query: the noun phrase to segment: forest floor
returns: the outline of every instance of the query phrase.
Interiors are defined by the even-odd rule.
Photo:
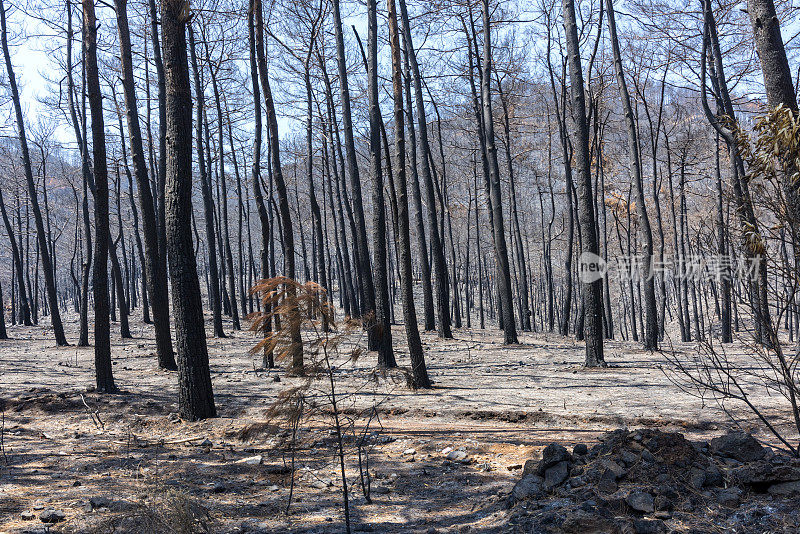
[[[47,328],[9,327],[11,340],[0,342],[0,402],[4,411],[1,435],[4,452],[0,458],[0,532],[152,532],[177,523],[205,523],[213,532],[343,532],[341,479],[331,418],[322,413],[302,423],[294,461],[297,475],[292,489],[288,427],[262,425],[279,394],[305,381],[287,376],[279,369],[261,371],[259,358],[248,353],[256,340],[249,332],[232,332],[228,339],[209,339],[211,370],[219,418],[193,423],[178,418],[176,374],[156,369],[151,328],[133,319],[133,340],[112,339],[115,377],[122,395],[94,394],[93,348],[56,348]],[[504,346],[498,332],[459,328],[453,340],[440,340],[430,333],[422,334],[434,390],[409,391],[401,374],[375,376],[373,353],[341,367],[335,377],[340,409],[359,434],[372,413],[363,462],[369,461],[371,503],[366,502],[359,480],[358,454],[352,438],[344,442],[351,518],[354,532],[502,532],[510,528],[505,501],[526,460],[539,457],[543,446],[555,441],[566,446],[594,441],[602,432],[622,427],[678,430],[691,439],[709,439],[730,429],[731,422],[713,400],[702,401],[681,391],[671,380],[664,354],[643,352],[635,342],[608,341],[606,347],[607,369],[583,369],[583,344],[555,334],[521,333],[519,346]],[[394,329],[399,365],[408,365],[402,326]],[[48,528],[39,517],[44,511],[58,521]],[[687,354],[697,350],[694,343],[672,347]],[[732,349],[731,358],[743,358],[744,346]],[[68,327],[69,340],[77,339],[77,326]],[[314,381],[311,388],[324,390],[325,383]]]

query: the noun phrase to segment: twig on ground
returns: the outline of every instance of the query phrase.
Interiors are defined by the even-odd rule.
[[[3,461],[5,466],[8,466],[9,464],[8,458],[6,452],[4,439],[5,425],[5,415],[4,404],[0,408],[0,454],[2,454]]]
[[[97,407],[93,412],[87,403],[82,393],[80,396],[83,404],[86,408],[87,412],[89,415],[96,428],[100,430],[105,430],[104,424],[100,418],[99,414],[99,410]]]

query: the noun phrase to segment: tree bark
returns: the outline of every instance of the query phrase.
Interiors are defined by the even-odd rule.
[[[413,294],[410,229],[406,167],[403,98],[403,86],[398,24],[395,4],[395,0],[387,0],[390,44],[392,61],[392,79],[394,106],[396,174],[395,182],[397,195],[398,250],[401,276],[401,294],[404,323],[412,367],[413,387],[418,388],[431,388],[431,382],[428,375],[418,327]]]
[[[405,0],[399,0],[405,46],[413,77],[419,135],[419,145],[421,162],[422,178],[426,191],[426,199],[430,232],[430,247],[433,258],[435,279],[437,324],[439,337],[447,339],[452,338],[449,305],[449,285],[443,245],[438,226],[435,190],[430,168],[430,148],[428,140],[427,122],[422,92],[422,87],[420,71],[413,43],[410,23]]]
[[[19,303],[20,315],[20,322],[25,326],[32,326],[31,317],[29,304],[26,287],[24,282],[22,261],[12,224],[8,216],[3,197],[2,188],[0,188],[0,210],[8,237],[10,242],[14,267],[16,271],[16,278],[18,282],[18,287],[16,297]]]
[[[97,57],[97,22],[93,0],[83,0],[84,50],[86,69],[86,81],[91,118],[93,158],[95,232],[93,266],[93,278],[95,354],[96,385],[98,391],[109,393],[118,391],[114,382],[111,358],[109,310],[108,275],[109,246],[110,240],[109,215],[109,193],[102,97],[99,79]],[[44,249],[41,254],[46,255]]]
[[[355,147],[345,50],[339,0],[333,0],[334,30],[336,38],[337,61],[338,65],[346,159],[346,170],[350,181],[353,213],[356,227],[354,237],[356,249],[356,265],[360,277],[361,299],[361,315],[366,318],[365,324],[368,334],[368,345],[371,350],[377,350],[379,346],[377,332],[374,326],[374,320],[369,317],[376,313],[375,291],[373,277],[368,248],[362,193]]]
[[[606,0],[606,8],[608,12],[608,23],[618,86],[628,129],[629,155],[631,159],[631,167],[636,194],[636,204],[640,230],[644,243],[644,254],[642,266],[644,281],[644,300],[645,314],[644,337],[644,348],[648,350],[658,350],[658,324],[654,278],[652,270],[653,250],[654,252],[652,231],[646,208],[646,202],[644,192],[638,133],[627,85],[624,74],[617,33],[613,0]]]
[[[205,158],[203,140],[204,106],[203,87],[201,83],[197,61],[194,35],[191,25],[189,25],[189,49],[195,86],[197,104],[197,115],[196,119],[198,164],[205,219],[205,229],[208,252],[209,287],[210,291],[209,298],[211,302],[214,337],[226,338],[222,323],[220,278],[217,260],[217,241],[214,226],[215,217],[211,185]]]
[[[192,235],[192,214],[191,109],[192,105],[186,44],[186,24],[190,16],[188,0],[162,0],[162,33],[165,64],[165,95],[167,148],[166,153],[166,183],[164,200],[166,220],[166,232],[176,336],[176,347],[179,376],[179,410],[182,417],[191,421],[217,416],[212,387],[199,281]]]
[[[265,43],[263,33],[264,26],[261,2],[257,0],[258,4],[255,11],[256,48],[259,74],[264,97],[264,104],[267,115],[267,126],[271,156],[272,174],[274,178],[278,196],[278,209],[282,226],[282,232],[284,252],[284,264],[286,276],[292,279],[296,278],[295,261],[295,253],[293,229],[286,186],[282,172],[280,154],[280,142],[276,112],[267,71]],[[290,325],[291,331],[292,347],[288,350],[291,362],[289,372],[295,374],[303,374],[303,349],[299,322],[292,320]],[[293,298],[295,293],[291,286],[288,290],[287,298]]]
[[[116,0],[117,24],[120,40],[120,57],[122,65],[122,88],[125,101],[125,117],[127,121],[133,164],[133,173],[136,177],[136,183],[139,193],[139,205],[142,211],[142,225],[144,232],[144,276],[153,313],[153,326],[156,338],[156,352],[159,368],[175,371],[178,367],[172,347],[169,319],[169,294],[166,269],[158,269],[167,262],[161,260],[162,251],[158,244],[158,224],[145,160],[142,139],[133,73],[133,57],[128,26],[127,0]]]
[[[489,168],[490,182],[490,199],[493,215],[492,221],[494,230],[494,246],[497,269],[499,296],[503,316],[504,340],[505,344],[513,344],[518,343],[513,304],[510,270],[507,247],[505,236],[505,227],[501,196],[501,187],[494,129],[494,123],[491,99],[491,84],[492,62],[489,0],[482,0],[483,31],[484,35],[483,50],[483,73],[481,83],[484,131]]]
[[[370,141],[370,167],[373,189],[373,261],[375,304],[375,322],[374,326],[378,352],[378,366],[386,368],[397,367],[392,347],[392,337],[389,304],[386,239],[386,222],[381,159],[381,118],[379,106],[378,85],[378,43],[377,0],[368,0],[368,78]]]
[[[9,50],[6,22],[5,8],[2,0],[0,0],[0,43],[2,47],[13,104],[22,159],[31,206],[34,216],[37,237],[41,255],[41,259],[51,316],[51,322],[55,339],[58,346],[64,346],[68,345],[63,329],[55,283],[55,272],[47,245],[47,240],[42,216],[38,200],[38,195],[33,177],[31,162],[28,147],[21,102]],[[32,297],[36,299],[35,293]]]
[[[121,54],[122,82],[134,175],[135,175],[141,212],[144,237],[144,248],[143,267],[153,318],[156,342],[156,350],[159,368],[177,371],[170,331],[169,298],[166,270],[158,268],[163,263],[160,259],[161,252],[158,242],[158,224],[145,159],[142,136],[140,127],[133,71],[132,51],[127,13],[127,0],[116,0],[116,12]]]
[[[579,221],[581,226],[583,250],[582,255],[599,255],[599,248],[595,223],[594,205],[592,201],[591,172],[589,148],[589,131],[586,116],[584,85],[574,4],[574,0],[563,0],[562,6],[566,39],[572,102],[573,106],[572,113],[575,132],[574,139],[575,158],[578,175]],[[584,334],[586,349],[586,367],[605,367],[603,348],[603,319],[602,278],[583,283]]]
[[[251,170],[251,178],[255,201],[260,223],[262,246],[260,257],[261,279],[269,278],[268,250],[270,239],[270,222],[261,187],[261,162],[262,128],[261,96],[258,78],[258,66],[256,56],[255,16],[256,9],[260,9],[259,0],[250,0],[248,15],[248,27],[251,86],[253,92],[254,104],[253,112],[255,128],[253,146],[253,160]],[[265,348],[262,364],[264,368],[274,368],[274,357],[271,348]],[[266,336],[271,331],[272,322],[269,318],[266,323]],[[268,314],[270,310],[263,310]]]

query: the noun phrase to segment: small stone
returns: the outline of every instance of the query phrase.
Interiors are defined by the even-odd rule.
[[[332,484],[331,480],[327,479],[317,479],[317,480],[312,481],[311,486],[317,489],[325,489],[331,486],[332,486]]]
[[[447,455],[447,460],[455,461],[463,463],[468,463],[469,461],[468,456],[466,452],[462,450],[451,450]]]
[[[737,508],[740,504],[742,491],[737,488],[729,488],[718,493],[716,498],[718,503],[723,506],[730,508]]]
[[[209,448],[213,447],[213,443],[207,438],[202,441],[202,442],[198,444],[198,447]]]
[[[661,534],[666,532],[666,527],[661,520],[634,519],[634,529],[637,534]]]
[[[719,456],[736,459],[741,462],[750,462],[763,459],[767,453],[765,448],[751,435],[744,432],[731,432],[725,435],[712,439],[710,445],[711,452]]]
[[[562,461],[548,468],[545,472],[544,488],[549,491],[563,483],[569,477],[569,463],[566,461]]]
[[[539,465],[539,474],[543,474],[549,468],[563,461],[571,462],[571,456],[565,447],[559,444],[551,443],[542,451],[542,459]]]
[[[65,520],[66,515],[62,512],[54,509],[47,509],[39,514],[39,519],[44,523],[52,524],[53,523],[57,523]]]
[[[705,486],[716,487],[722,486],[724,482],[724,476],[720,469],[711,463],[705,470],[705,479],[704,484]]]
[[[639,456],[631,451],[624,450],[621,455],[622,461],[628,466],[629,466],[635,463],[639,460]]]
[[[412,455],[416,454],[417,451],[413,448],[409,448],[405,450],[404,450],[402,454],[405,455]]]
[[[627,473],[626,469],[615,462],[608,459],[604,459],[600,462],[600,466],[606,470],[611,472],[617,480],[618,479],[624,477]]]
[[[576,456],[582,456],[587,454],[588,453],[588,449],[587,445],[583,443],[579,443],[574,446],[573,451],[573,455]]]
[[[260,454],[255,456],[253,456],[240,459],[234,462],[235,464],[254,465],[259,465],[263,462],[263,458]]]
[[[211,493],[217,494],[225,492],[227,488],[224,482],[219,481],[214,483],[211,489]]]
[[[91,511],[102,508],[110,508],[112,502],[107,497],[101,496],[96,496],[89,498],[86,508],[87,508],[87,511]]]
[[[509,504],[513,504],[518,501],[529,498],[534,498],[542,495],[543,491],[543,478],[535,474],[529,474],[524,476],[521,480],[516,483],[509,497]]]
[[[73,487],[78,487],[82,485],[82,484],[79,480],[75,480],[72,484]]]
[[[800,495],[800,481],[791,481],[771,485],[767,490],[771,495],[785,497],[795,497]]]
[[[529,474],[538,474],[538,466],[539,462],[530,458],[529,460],[525,461],[523,468],[522,477],[523,477]]]
[[[605,476],[598,482],[596,486],[598,490],[602,493],[607,494],[611,494],[615,493],[618,489],[618,485],[613,475],[609,476]]]
[[[272,485],[267,488],[268,491],[273,492],[279,491],[280,487],[276,485]]]
[[[706,474],[702,470],[696,469],[692,469],[690,476],[690,483],[692,487],[698,490],[702,488],[705,483],[706,479]]]
[[[674,505],[671,499],[665,495],[657,495],[654,500],[654,506],[657,511],[665,511],[669,512],[673,510]]]
[[[650,513],[654,512],[654,501],[653,496],[645,492],[632,492],[625,499],[628,505],[634,510],[645,513]]]
[[[27,511],[23,511],[20,516],[22,520],[28,521],[31,520],[35,519],[36,516],[33,510],[27,510]]]

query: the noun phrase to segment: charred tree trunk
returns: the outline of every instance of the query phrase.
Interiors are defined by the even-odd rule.
[[[186,24],[191,14],[187,0],[162,0],[162,30],[165,65],[165,102],[167,122],[166,182],[164,204],[166,208],[166,233],[176,335],[176,347],[179,376],[179,409],[182,417],[192,421],[217,416],[211,381],[201,295],[192,236],[192,214],[191,109],[192,105],[186,44]]]
[[[430,168],[430,146],[428,140],[427,122],[422,91],[422,85],[420,71],[413,43],[410,23],[405,0],[399,0],[405,47],[411,69],[416,101],[422,181],[425,185],[428,216],[430,231],[430,248],[433,258],[435,281],[437,319],[438,335],[447,339],[452,338],[449,303],[449,285],[443,245],[439,230],[436,203],[436,194]]]
[[[342,116],[344,135],[346,171],[350,182],[353,214],[355,221],[356,230],[353,236],[355,243],[356,252],[355,256],[357,271],[360,277],[361,314],[365,319],[365,326],[368,332],[368,345],[371,350],[377,350],[379,346],[377,335],[372,316],[376,310],[374,285],[368,247],[360,179],[356,155],[349,89],[344,40],[340,11],[339,0],[333,0],[334,30],[336,38],[337,59],[341,97]]]
[[[28,298],[23,275],[23,266],[19,248],[15,237],[15,233],[6,209],[1,188],[0,189],[0,209],[5,227],[10,243],[16,278],[18,282],[18,288],[15,297],[19,304],[20,322],[25,326],[31,326],[32,323]]]
[[[263,36],[264,23],[260,0],[257,0],[258,4],[255,10],[255,22],[257,62],[267,116],[267,127],[271,156],[272,174],[274,178],[278,196],[278,209],[281,221],[284,252],[284,261],[285,273],[288,278],[296,279],[294,238],[288,196],[281,166],[280,151],[280,142],[276,112],[267,71],[266,58],[266,45]],[[303,349],[299,323],[292,321],[290,334],[292,341],[292,347],[288,350],[291,362],[289,371],[294,374],[304,374]],[[294,289],[290,287],[288,298],[294,298]]]
[[[73,129],[81,155],[82,179],[81,219],[83,230],[83,243],[81,273],[79,323],[79,337],[78,346],[89,346],[88,323],[88,305],[89,279],[91,275],[91,255],[92,245],[91,224],[88,203],[88,194],[90,182],[93,186],[86,139],[77,112],[77,105],[75,101],[76,90],[72,70],[72,43],[73,39],[72,12],[71,0],[67,0],[67,43],[66,50],[67,60],[68,104]]]
[[[42,214],[39,206],[37,189],[34,181],[25,128],[21,102],[9,50],[6,22],[5,8],[2,0],[0,0],[0,38],[14,110],[18,136],[27,186],[36,227],[36,232],[41,255],[41,259],[51,316],[51,322],[55,339],[58,346],[64,346],[68,345],[63,329],[55,283],[55,271],[47,245],[47,241]],[[36,295],[32,295],[35,301]]]
[[[251,170],[251,180],[261,231],[262,246],[260,255],[261,279],[269,278],[268,251],[270,244],[270,221],[261,186],[261,162],[262,128],[261,96],[258,78],[258,66],[256,56],[256,46],[255,23],[256,9],[260,9],[259,0],[250,0],[248,15],[249,52],[251,84],[254,101],[254,122],[255,126],[253,146],[253,160]],[[271,347],[265,347],[262,364],[264,368],[274,368],[274,356]],[[271,331],[272,321],[268,319],[266,325],[265,336]],[[271,310],[264,310],[267,315]]]
[[[656,303],[654,277],[652,276],[653,242],[652,230],[646,208],[639,147],[638,132],[623,69],[616,26],[613,0],[606,0],[606,8],[608,12],[608,23],[618,86],[622,102],[627,125],[631,167],[636,194],[636,204],[641,234],[644,242],[644,251],[643,263],[645,323],[643,327],[644,333],[644,348],[648,350],[658,350],[658,323]]]
[[[208,252],[209,285],[210,293],[209,298],[211,302],[214,336],[221,338],[227,337],[224,332],[222,322],[220,277],[217,259],[217,241],[214,226],[215,217],[211,185],[207,167],[203,142],[204,104],[203,87],[201,83],[197,61],[194,33],[190,24],[189,29],[189,43],[192,68],[195,83],[197,114],[196,120],[197,138],[198,164],[205,219],[205,229]]]
[[[514,344],[518,342],[514,312],[509,261],[505,233],[505,228],[501,197],[501,187],[495,139],[490,87],[492,62],[489,4],[489,0],[483,0],[483,30],[484,34],[483,53],[482,98],[484,130],[485,135],[490,177],[490,199],[493,213],[494,245],[497,268],[499,298],[502,303],[501,308],[503,315],[504,340],[505,344]]]
[[[368,81],[370,136],[370,169],[373,186],[373,260],[375,303],[375,338],[377,343],[379,367],[396,367],[396,361],[393,353],[389,304],[386,239],[386,222],[381,159],[381,133],[380,129],[382,120],[379,107],[378,84],[378,41],[377,0],[368,0]]]
[[[97,22],[93,0],[83,0],[84,44],[84,52],[86,68],[86,82],[90,107],[93,154],[95,233],[93,268],[93,285],[95,333],[95,366],[97,391],[109,393],[116,392],[112,370],[110,336],[108,279],[108,264],[110,239],[109,216],[109,194],[102,98],[99,79],[97,57]],[[46,254],[46,250],[42,250],[43,258]]]
[[[592,197],[591,174],[589,146],[589,130],[586,115],[584,85],[574,4],[573,0],[564,0],[562,5],[567,48],[573,109],[575,159],[578,172],[579,221],[581,228],[583,250],[582,257],[592,262],[592,255],[598,259],[599,247],[596,231],[594,208]],[[584,332],[586,348],[586,367],[602,367],[606,365],[603,352],[603,319],[602,278],[593,279],[583,276],[582,296],[584,315]]]
[[[413,295],[413,281],[412,274],[410,228],[407,185],[403,101],[403,86],[398,24],[395,4],[395,0],[387,0],[388,12],[389,34],[392,62],[392,79],[394,107],[396,174],[395,182],[397,195],[398,250],[401,276],[401,294],[404,322],[412,366],[413,386],[417,388],[428,388],[432,385],[427,370],[419,332]]]
[[[138,113],[138,107],[135,89],[131,48],[127,14],[127,0],[116,0],[117,25],[120,38],[122,81],[134,174],[136,179],[144,236],[144,255],[143,259],[144,275],[152,311],[156,342],[156,351],[159,365],[161,369],[177,370],[171,338],[168,285],[166,270],[159,267],[166,264],[162,259],[163,250],[159,247],[158,222],[146,164]]]

